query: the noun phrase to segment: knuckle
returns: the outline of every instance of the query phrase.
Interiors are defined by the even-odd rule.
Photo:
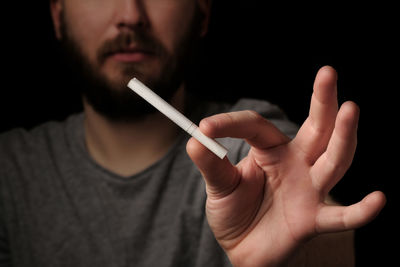
[[[224,114],[225,118],[223,119],[227,120],[225,121],[229,123],[227,124],[234,124],[235,120],[235,116],[234,118],[233,113],[226,113]]]
[[[264,117],[257,112],[253,110],[246,110],[244,111],[248,117],[252,120],[257,123],[263,123],[267,120]]]

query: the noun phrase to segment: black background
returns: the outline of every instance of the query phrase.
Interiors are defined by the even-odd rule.
[[[194,75],[198,81],[195,92],[201,97],[220,100],[233,101],[239,97],[256,97],[268,100],[280,106],[292,120],[300,124],[307,116],[313,81],[317,70],[324,65],[332,65],[339,72],[339,102],[353,100],[361,107],[358,149],[351,169],[333,191],[333,195],[345,204],[350,204],[361,199],[365,194],[375,190],[383,190],[389,199],[387,205],[377,220],[356,231],[357,266],[388,266],[399,261],[395,257],[399,247],[398,224],[395,219],[395,191],[399,174],[396,168],[399,160],[398,115],[398,82],[399,72],[398,63],[399,55],[398,28],[393,6],[388,6],[384,3],[377,4],[341,5],[336,2],[308,6],[297,4],[284,3],[279,5],[253,0],[241,1],[215,0],[213,8],[213,14],[208,36],[204,45],[205,49]],[[2,60],[0,104],[0,132],[15,127],[30,128],[42,122],[50,120],[61,120],[69,114],[81,110],[80,97],[70,86],[70,77],[59,55],[59,48],[54,36],[47,1],[31,1],[6,3],[2,3],[2,31],[1,54]]]

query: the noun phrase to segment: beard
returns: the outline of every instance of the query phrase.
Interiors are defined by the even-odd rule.
[[[95,111],[111,121],[120,122],[130,122],[139,120],[156,111],[153,107],[127,87],[129,80],[136,77],[148,86],[169,103],[179,87],[183,82],[195,49],[195,45],[199,35],[196,30],[188,31],[177,45],[175,51],[170,53],[158,39],[144,30],[139,29],[122,31],[113,39],[105,41],[96,52],[96,61],[92,63],[79,44],[69,33],[66,22],[62,18],[62,46],[65,58],[71,72],[75,87],[79,88],[81,94],[88,104],[92,106]],[[113,80],[100,71],[109,56],[125,49],[132,44],[152,53],[160,65],[159,71],[153,71],[146,62],[118,63],[118,78]],[[196,25],[196,18],[191,22]]]

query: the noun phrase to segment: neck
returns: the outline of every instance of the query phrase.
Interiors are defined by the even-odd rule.
[[[141,120],[127,123],[123,122],[114,122],[107,119],[98,113],[84,100],[85,122],[85,135],[86,145],[89,153],[95,161],[103,167],[121,176],[126,177],[133,175],[142,171],[163,157],[176,140],[179,130],[177,126],[162,114],[158,112],[148,115]],[[179,110],[183,110],[184,106],[184,89],[182,85],[173,98],[171,104]]]

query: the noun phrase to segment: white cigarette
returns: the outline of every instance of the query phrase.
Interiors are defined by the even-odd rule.
[[[181,113],[168,103],[156,94],[150,89],[137,79],[133,78],[128,84],[128,87],[138,94],[162,113],[174,122],[192,136],[205,146],[220,158],[222,159],[227,155],[228,150],[216,141],[206,136],[201,132],[197,126]]]

